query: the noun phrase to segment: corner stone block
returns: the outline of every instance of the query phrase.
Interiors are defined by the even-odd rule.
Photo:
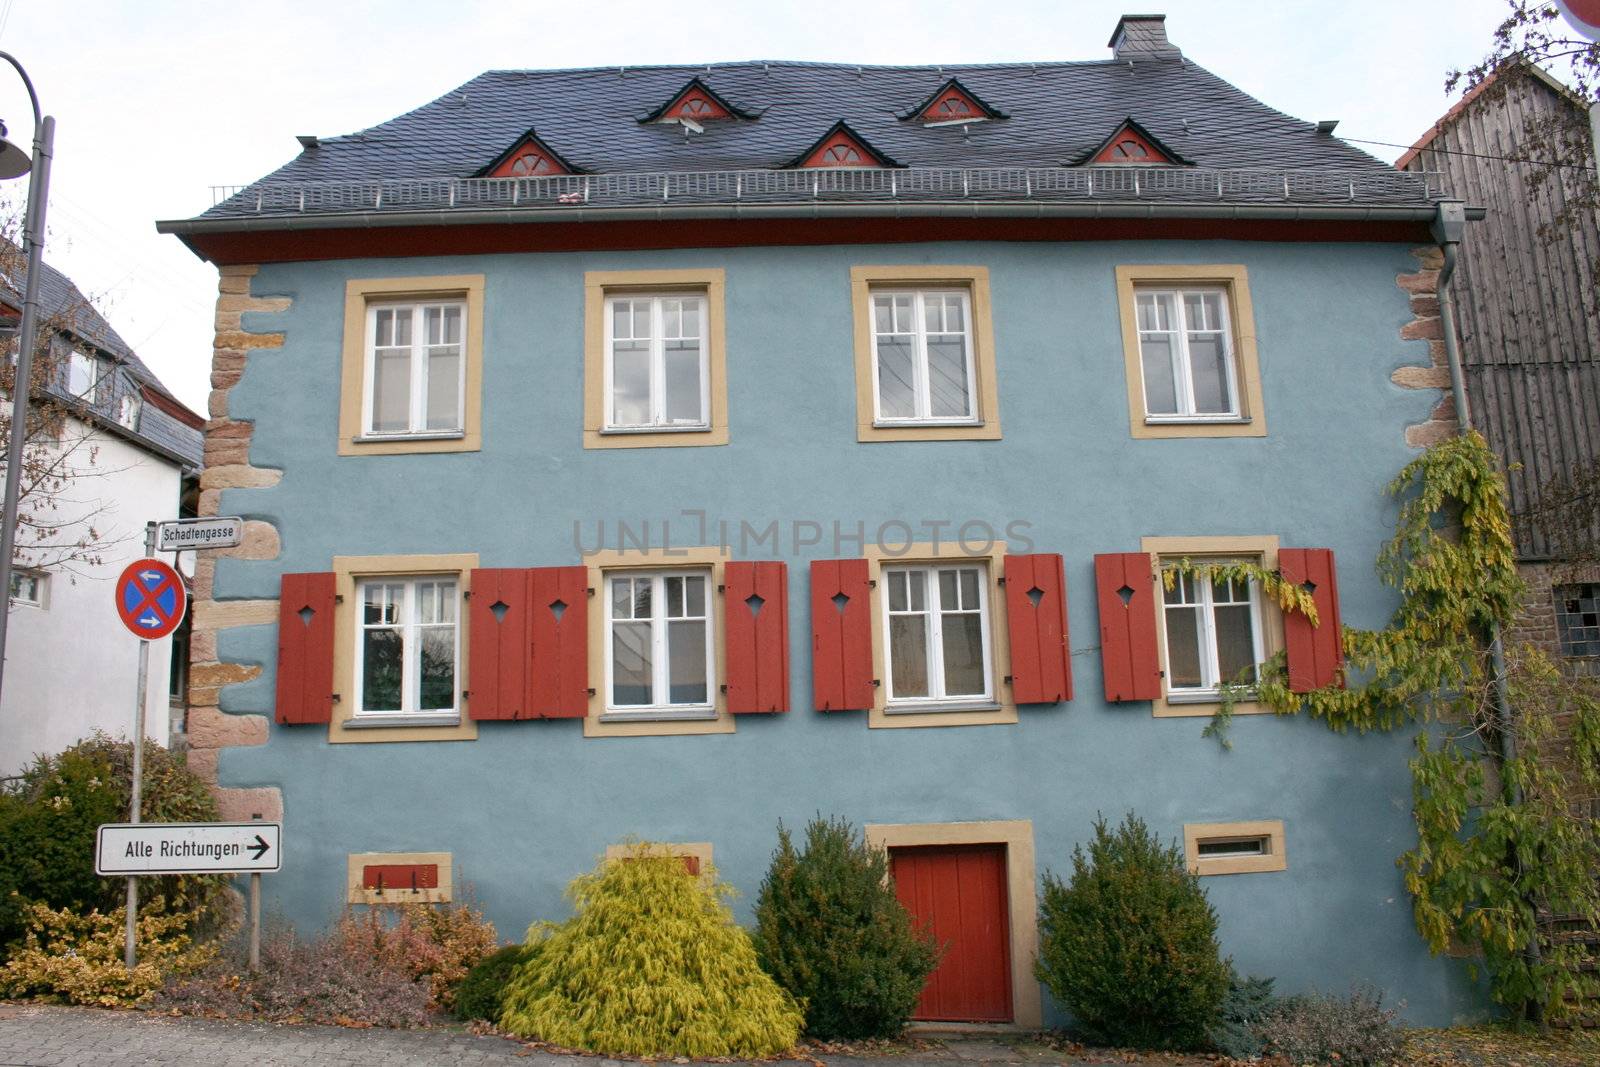
[[[278,787],[257,787],[253,788],[214,788],[213,792],[218,802],[220,819],[226,822],[250,822],[255,815],[260,815],[263,821],[281,822],[283,815],[282,795]]]
[[[253,746],[267,743],[268,728],[266,717],[255,714],[229,714],[212,707],[194,706],[189,711],[187,734],[191,749],[219,749],[232,746]]]

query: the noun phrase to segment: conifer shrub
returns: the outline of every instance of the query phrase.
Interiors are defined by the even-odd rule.
[[[454,1012],[461,1020],[497,1023],[501,1014],[505,989],[517,967],[528,960],[537,948],[522,944],[504,946],[482,959],[468,971],[454,991]]]
[[[124,966],[126,909],[103,913],[93,909],[82,915],[70,909],[54,910],[39,902],[24,906],[26,935],[0,970],[0,997],[36,997],[80,1005],[116,1007],[144,1002],[173,975],[189,973],[205,965],[214,954],[214,945],[195,945],[184,931],[186,916],[166,914],[158,903],[140,909],[135,930],[137,965],[131,971]]]
[[[762,1057],[780,1053],[795,1044],[803,1020],[793,998],[760,968],[750,936],[736,924],[724,900],[733,891],[714,880],[714,872],[690,875],[680,859],[638,844],[624,860],[605,863],[574,880],[567,891],[576,913],[562,924],[536,923],[528,933],[533,956],[516,967],[505,990],[500,1025],[509,1032],[565,1046],[614,1055],[694,1057]]]
[[[1046,871],[1041,909],[1041,947],[1035,973],[1069,1010],[1083,1036],[1098,1043],[1155,1049],[1193,1049],[1206,1047],[1207,1033],[1228,990],[1229,964],[1220,957],[1216,915],[1196,877],[1188,872],[1179,846],[1162,844],[1142,821],[1130,813],[1114,832],[1099,818],[1086,854],[1081,846],[1074,849],[1072,878],[1065,884]]]
[[[827,1040],[895,1037],[903,1030],[940,955],[932,940],[919,932],[887,880],[887,853],[868,846],[847,821],[816,818],[807,825],[803,850],[797,850],[787,829],[780,824],[778,845],[758,896],[754,940],[763,967],[805,1007],[805,1028],[808,1035]]]

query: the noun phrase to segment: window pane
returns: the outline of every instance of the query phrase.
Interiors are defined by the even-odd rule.
[[[652,702],[651,628],[649,622],[621,622],[613,624],[612,689],[612,706],[647,705]]]
[[[927,339],[930,412],[934,417],[953,418],[971,417],[971,410],[964,337],[958,335],[937,337],[931,336]]]
[[[916,413],[914,394],[913,348],[912,339],[906,335],[877,338],[880,416],[887,419],[914,417]]]
[[[372,403],[373,423],[371,429],[375,432],[401,432],[410,429],[410,351],[380,351],[375,354],[374,390]]]
[[[631,304],[626,301],[617,301],[612,304],[613,328],[613,339],[624,339],[632,337],[632,329]]]
[[[938,572],[940,608],[947,611],[957,609],[960,605],[957,590],[958,575],[955,570],[943,570]]]
[[[1221,682],[1238,682],[1242,671],[1249,671],[1248,679],[1254,679],[1253,667],[1256,661],[1251,623],[1251,608],[1247,605],[1239,606],[1219,607],[1215,609],[1215,626],[1218,645],[1218,658]]]
[[[1170,329],[1169,303],[1167,299],[1153,294],[1140,294],[1136,301],[1139,330],[1164,331]]]
[[[706,579],[702,577],[690,577],[685,579],[686,607],[686,614],[691,617],[706,617],[705,598]]]
[[[455,708],[455,630],[453,626],[429,626],[420,631],[420,711],[449,710]]]
[[[636,426],[649,424],[650,418],[649,389],[650,385],[649,346],[646,341],[622,341],[613,346],[613,410],[614,426]]]
[[[1228,391],[1226,357],[1226,348],[1221,333],[1194,334],[1190,333],[1189,341],[1195,409],[1197,413],[1217,414],[1230,412],[1234,410]]]
[[[408,347],[412,345],[412,312],[410,308],[398,308],[393,310],[393,345]]]
[[[1163,582],[1164,602],[1170,605],[1192,603],[1196,600],[1193,575],[1184,574],[1175,574],[1172,588],[1166,588]]]
[[[456,306],[445,308],[443,313],[444,317],[442,343],[449,344],[459,344],[461,340],[461,308]]]
[[[399,629],[366,629],[362,633],[362,656],[363,672],[361,711],[400,711],[403,667],[403,639]]]
[[[391,309],[376,309],[375,314],[375,347],[391,347],[395,344],[394,337],[394,320],[395,312]]]
[[[879,296],[874,298],[874,329],[877,334],[885,334],[894,332],[892,301],[888,296]]]
[[[962,569],[960,573],[961,607],[975,609],[979,606],[978,583],[978,571],[974,569]]]
[[[631,618],[632,594],[632,581],[627,578],[612,578],[610,582],[612,597],[612,608],[613,618],[620,619]]]
[[[1143,373],[1146,413],[1153,415],[1178,413],[1178,401],[1172,366],[1172,340],[1170,335],[1141,336],[1140,344]]]
[[[979,696],[985,692],[982,645],[981,616],[976,613],[945,614],[942,619],[942,644],[945,692],[949,696]]]
[[[902,571],[892,571],[887,574],[889,598],[889,606],[891,611],[902,611],[907,610],[908,604],[906,589],[907,585],[907,573]]]
[[[910,606],[913,611],[924,611],[926,607],[926,593],[927,571],[906,571],[910,594]]]
[[[460,354],[455,347],[429,350],[426,425],[428,430],[448,430],[460,428],[459,409]]]
[[[1203,685],[1200,662],[1198,616],[1198,608],[1170,608],[1166,608],[1166,621],[1168,661],[1168,680],[1170,688],[1197,688]]]
[[[665,417],[668,422],[705,422],[705,417],[702,411],[701,369],[701,349],[698,340],[667,341],[664,354],[665,366]]]
[[[925,616],[891,616],[890,628],[892,691],[893,698],[924,697],[929,695],[927,668],[927,628]]]
[[[673,704],[703,704],[708,702],[708,688],[706,674],[706,623],[702,621],[684,621],[669,623],[668,635],[669,702]]]

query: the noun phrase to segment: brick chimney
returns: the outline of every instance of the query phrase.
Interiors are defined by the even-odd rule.
[[[1135,60],[1155,58],[1181,58],[1182,52],[1168,41],[1164,24],[1165,14],[1125,14],[1120,19],[1108,43],[1113,50],[1115,60]]]

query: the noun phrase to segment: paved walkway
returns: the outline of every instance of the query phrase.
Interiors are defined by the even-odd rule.
[[[0,1004],[0,1067],[144,1067],[149,1064],[188,1067],[426,1067],[524,1064],[539,1067],[637,1067],[636,1063],[591,1057],[559,1056],[534,1051],[508,1039],[437,1030],[409,1031],[247,1023],[68,1007]],[[827,1067],[917,1067],[922,1064],[949,1067],[1025,1062],[1030,1058],[1000,1042],[977,1035],[949,1040],[916,1057],[895,1057],[891,1060],[856,1060],[827,1056]]]

